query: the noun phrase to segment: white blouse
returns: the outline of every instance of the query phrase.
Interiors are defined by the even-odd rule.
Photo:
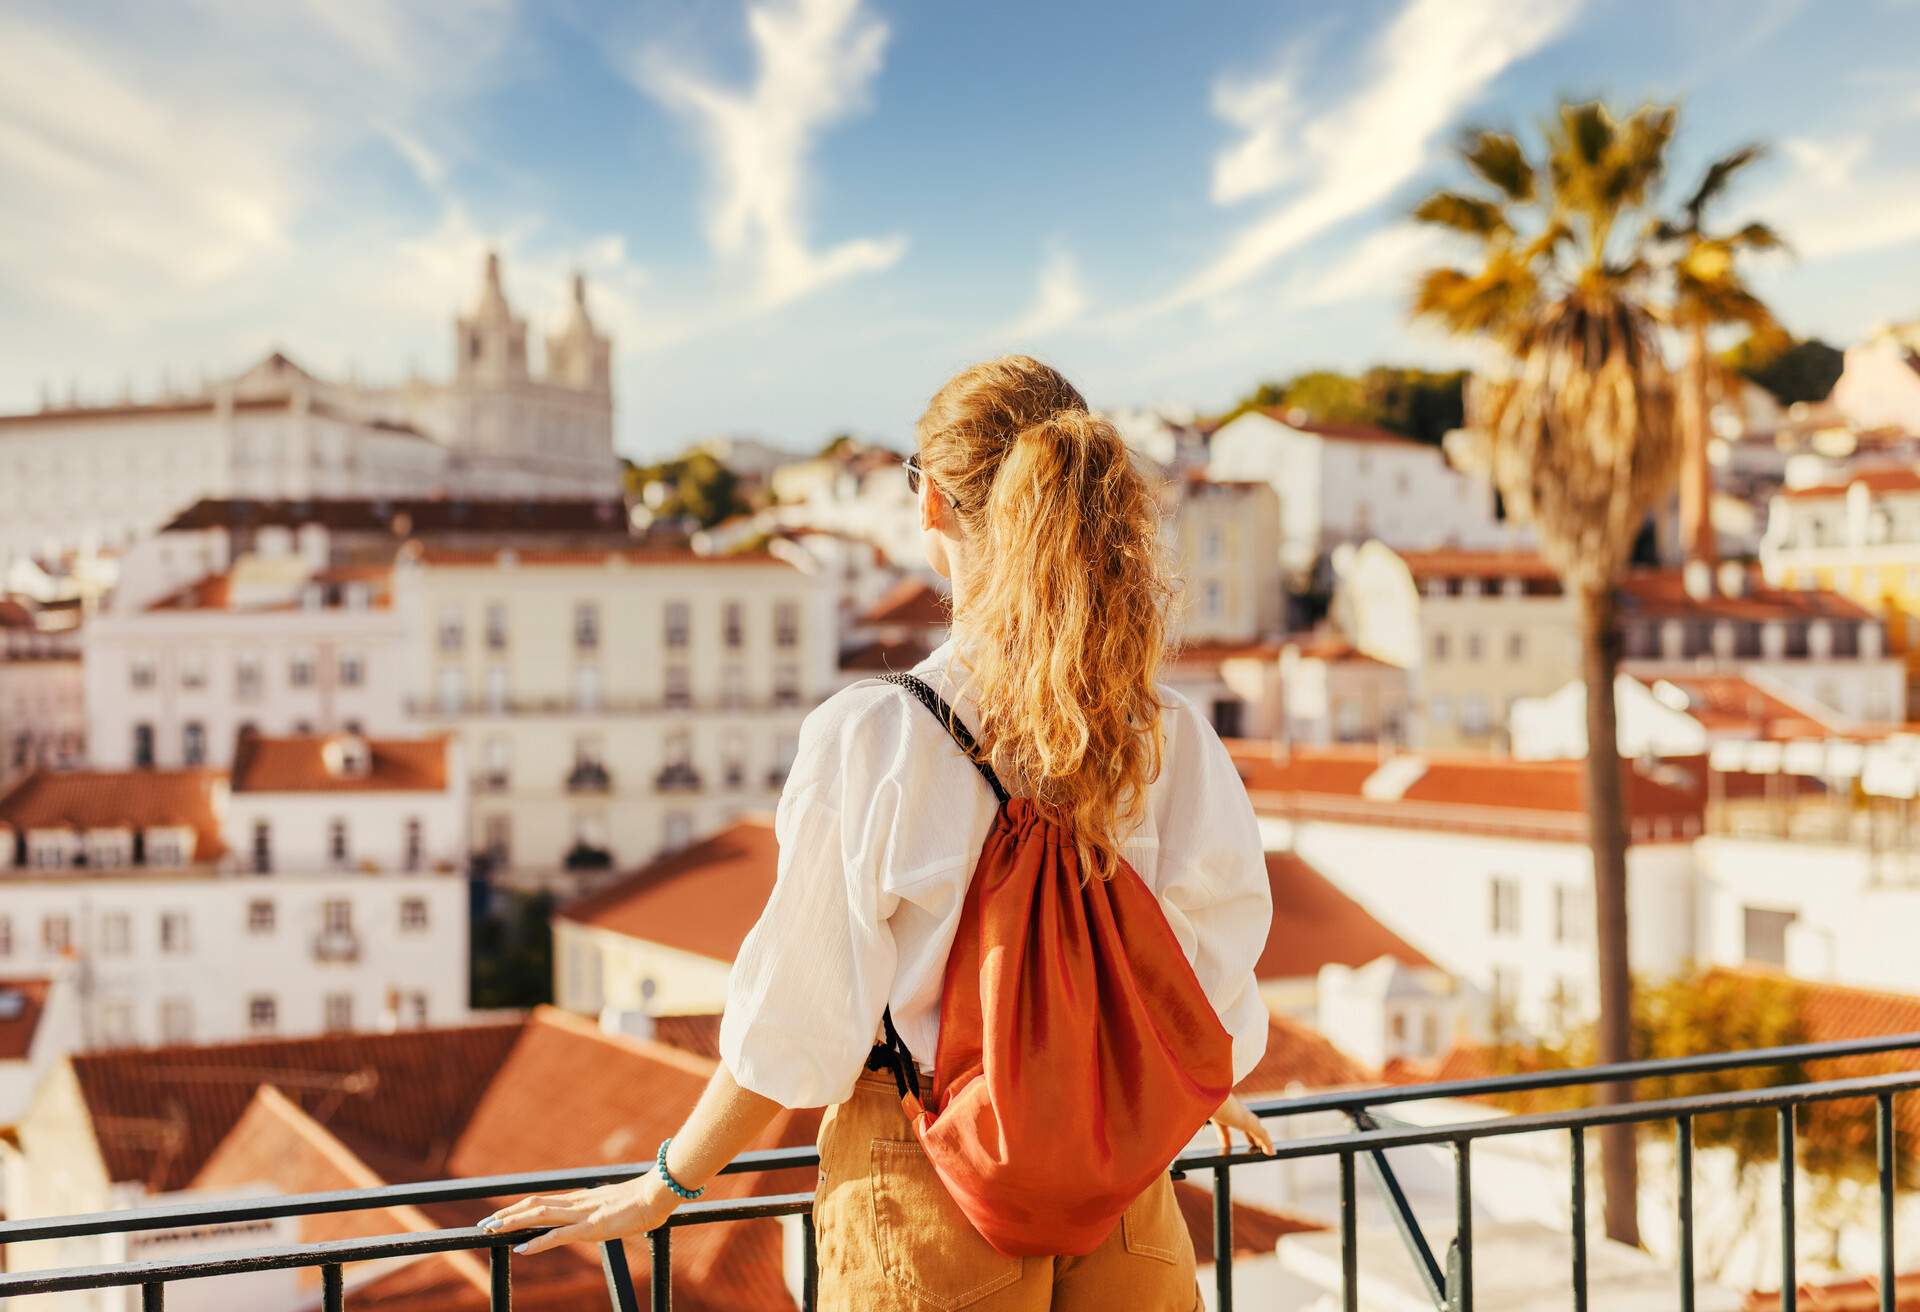
[[[936,717],[902,687],[868,679],[837,693],[808,715],[775,817],[779,853],[776,887],[732,968],[720,1039],[721,1056],[737,1083],[787,1107],[831,1106],[849,1097],[889,1006],[900,1034],[923,1068],[933,1067],[944,969],[972,872],[998,808],[991,790]],[[1236,1084],[1265,1052],[1268,1016],[1252,971],[1268,934],[1271,911],[1262,842],[1244,785],[1212,727],[1186,699],[1162,686],[1165,755],[1138,828],[1120,844],[1122,853],[1153,891],[1232,1040]],[[913,670],[948,700],[968,727],[978,726],[977,710],[946,672],[955,655],[950,641]]]

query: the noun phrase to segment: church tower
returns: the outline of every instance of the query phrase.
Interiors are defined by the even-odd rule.
[[[482,294],[473,312],[456,320],[456,375],[458,382],[503,388],[529,379],[526,320],[513,314],[504,294],[498,253],[490,250],[486,256]]]
[[[605,394],[611,391],[611,342],[597,331],[587,310],[585,277],[577,272],[573,275],[570,316],[563,330],[548,335],[546,360],[548,380],[554,384],[579,390]]]

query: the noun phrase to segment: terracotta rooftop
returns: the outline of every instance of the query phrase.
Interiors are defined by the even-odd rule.
[[[656,1016],[652,1018],[653,1036],[658,1042],[715,1062],[719,1059],[719,1033],[721,1016],[717,1013]]]
[[[69,1057],[109,1178],[167,1192],[186,1186],[241,1117],[261,1085],[275,1086],[361,1155],[387,1163],[401,1162],[428,1176],[441,1169],[452,1135],[466,1120],[520,1035],[521,1021],[388,1033],[355,1033],[80,1053]]]
[[[731,962],[771,896],[777,867],[778,847],[771,823],[763,818],[744,819],[707,839],[663,857],[607,887],[561,907],[556,914],[565,920],[665,945],[722,962]]]
[[[931,627],[944,627],[951,624],[952,618],[949,602],[936,588],[918,576],[909,576],[898,581],[859,617],[858,623],[864,625],[917,625]]]
[[[1824,1284],[1800,1283],[1796,1285],[1796,1306],[1799,1312],[1882,1312],[1881,1281],[1876,1275]],[[1895,1312],[1920,1312],[1920,1272],[1895,1275]],[[1777,1312],[1781,1305],[1780,1291],[1752,1291],[1742,1305],[1743,1312]]]
[[[330,609],[344,606],[348,585],[361,584],[366,588],[369,608],[388,609],[392,603],[392,569],[386,565],[332,566],[313,573],[302,587],[315,586],[321,589],[322,606]],[[147,608],[151,611],[225,611],[233,608],[233,581],[230,571],[206,576],[154,602]],[[297,594],[271,606],[247,607],[249,611],[292,611],[306,608],[305,597]]]
[[[1266,864],[1274,916],[1265,947],[1255,966],[1256,977],[1262,980],[1315,977],[1323,965],[1335,964],[1358,967],[1385,955],[1416,967],[1433,967],[1431,960],[1371,915],[1367,910],[1294,852],[1267,852]]]
[[[1332,631],[1317,631],[1285,638],[1281,644],[1283,649],[1292,648],[1301,659],[1324,661],[1331,664],[1347,664],[1385,666],[1391,668],[1388,663],[1362,651],[1344,636]]]
[[[1439,548],[1426,550],[1401,550],[1397,552],[1417,582],[1425,582],[1431,579],[1469,578],[1491,580],[1510,578],[1558,583],[1559,575],[1541,556],[1534,552]]]
[[[1844,497],[1854,485],[1860,485],[1872,494],[1920,493],[1920,469],[1909,466],[1864,469],[1842,480],[1803,487],[1784,489],[1780,495],[1791,500],[1814,500]]]
[[[288,500],[202,499],[167,524],[162,532],[215,528],[250,529],[320,525],[337,532],[369,533],[397,538],[459,534],[585,534],[617,537],[630,536],[625,506],[617,499],[521,500],[473,500],[457,498],[342,498]]]
[[[29,1057],[53,982],[45,977],[0,978],[0,1061],[22,1061]]]
[[[1584,841],[1587,827],[1582,761],[1526,761],[1503,757],[1435,753],[1387,755],[1368,747],[1298,747],[1279,753],[1266,741],[1237,740],[1227,743],[1257,811],[1343,822]],[[1628,761],[1622,767],[1633,842],[1679,839],[1699,830],[1705,803],[1704,780],[1678,766],[1662,765],[1649,772]]]
[[[449,739],[442,737],[415,739],[358,739],[348,734],[272,737],[257,735],[243,736],[236,747],[231,784],[235,793],[286,792],[439,792],[447,787]],[[357,774],[343,767],[344,755],[356,744],[365,746],[367,767]]]
[[[1196,641],[1181,644],[1169,650],[1167,658],[1171,665],[1213,666],[1229,660],[1276,660],[1284,645],[1278,642],[1255,642],[1243,643]]]
[[[441,568],[482,567],[552,568],[640,566],[751,566],[793,569],[792,563],[763,550],[746,550],[716,554],[701,554],[689,546],[667,545],[549,548],[465,548],[426,546],[414,542],[402,551],[402,559]]]
[[[924,640],[908,639],[894,640],[879,639],[857,644],[842,651],[839,658],[839,668],[845,672],[880,673],[911,670],[929,655],[934,648]]]
[[[1287,1017],[1269,1016],[1267,1049],[1257,1066],[1236,1086],[1236,1093],[1244,1097],[1281,1095],[1296,1086],[1314,1089],[1345,1087],[1369,1083],[1373,1076],[1314,1029]]]
[[[1642,570],[1628,574],[1619,588],[1621,617],[1721,619],[1756,621],[1788,621],[1821,619],[1872,620],[1872,612],[1838,592],[1778,588],[1766,583],[1755,570],[1750,570],[1746,587],[1740,595],[1730,595],[1715,588],[1707,597],[1696,597],[1688,593],[1681,570]]]
[[[1271,1256],[1278,1241],[1287,1235],[1326,1230],[1327,1226],[1320,1222],[1233,1199],[1230,1204],[1232,1212],[1232,1245],[1234,1255],[1252,1257]],[[1210,1266],[1215,1260],[1213,1241],[1213,1195],[1207,1188],[1184,1180],[1173,1183],[1175,1198],[1192,1239],[1197,1263]]]
[[[86,771],[34,771],[0,797],[0,825],[21,832],[36,829],[129,829],[137,831],[151,827],[186,826],[196,833],[194,863],[212,862],[224,853],[219,810],[226,777],[216,770],[196,768],[173,770]]]
[[[1667,684],[1686,697],[1685,712],[1710,731],[1721,732],[1749,731],[1760,737],[1801,737],[1832,732],[1839,726],[1824,722],[1816,707],[1792,703],[1738,675],[1666,675],[1652,681],[1658,698],[1658,684]]]

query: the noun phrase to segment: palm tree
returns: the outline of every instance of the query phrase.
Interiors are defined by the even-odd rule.
[[[1648,295],[1655,271],[1647,249],[1649,225],[1629,222],[1645,210],[1660,179],[1676,116],[1671,107],[1646,106],[1620,120],[1602,103],[1563,104],[1545,131],[1545,159],[1537,167],[1515,136],[1491,132],[1473,134],[1460,152],[1480,189],[1436,192],[1413,215],[1473,239],[1480,255],[1474,268],[1433,268],[1418,283],[1411,311],[1459,333],[1491,339],[1506,362],[1501,372],[1475,381],[1466,426],[1481,436],[1492,478],[1512,511],[1532,521],[1543,554],[1578,605],[1587,701],[1586,795],[1594,863],[1597,953],[1600,979],[1599,1059],[1611,1063],[1630,1057],[1630,996],[1626,886],[1626,826],[1613,685],[1622,650],[1615,615],[1615,586],[1646,515],[1671,490],[1680,455],[1671,384]],[[1603,1133],[1606,1233],[1637,1245],[1637,1167],[1631,1126]],[[1607,1101],[1630,1100],[1630,1085],[1607,1087]]]
[[[1736,265],[1741,252],[1783,250],[1785,242],[1766,224],[1751,222],[1726,234],[1709,233],[1704,224],[1705,209],[1724,193],[1734,175],[1760,157],[1760,148],[1749,144],[1711,163],[1677,215],[1654,222],[1649,236],[1670,252],[1671,304],[1668,318],[1686,342],[1687,358],[1682,378],[1680,420],[1684,443],[1680,499],[1682,544],[1689,558],[1713,562],[1718,550],[1711,519],[1711,475],[1707,456],[1710,396],[1716,383],[1714,364],[1708,350],[1708,332],[1718,326],[1741,325],[1761,342],[1780,340],[1785,334],[1766,305],[1747,287]]]

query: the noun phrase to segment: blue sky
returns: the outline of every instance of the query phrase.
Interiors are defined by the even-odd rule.
[[[99,400],[231,370],[277,345],[314,368],[376,378],[449,367],[452,312],[472,299],[484,247],[502,249],[510,295],[540,330],[557,320],[569,270],[586,269],[598,318],[615,334],[622,448],[656,455],[712,432],[748,432],[805,448],[844,428],[898,441],[946,373],[978,356],[1024,348],[1056,360],[1098,404],[1223,404],[1258,380],[1313,366],[1460,360],[1462,348],[1403,322],[1411,271],[1448,253],[1403,217],[1426,188],[1457,178],[1446,149],[1466,124],[1529,128],[1565,93],[1681,102],[1678,174],[1750,138],[1774,146],[1738,189],[1726,217],[1764,216],[1786,232],[1799,256],[1762,265],[1755,276],[1795,330],[1847,342],[1881,321],[1920,313],[1920,0],[1358,0],[1346,4],[906,3],[902,0],[414,0],[9,0],[0,29],[0,410],[35,406],[43,383]]]

